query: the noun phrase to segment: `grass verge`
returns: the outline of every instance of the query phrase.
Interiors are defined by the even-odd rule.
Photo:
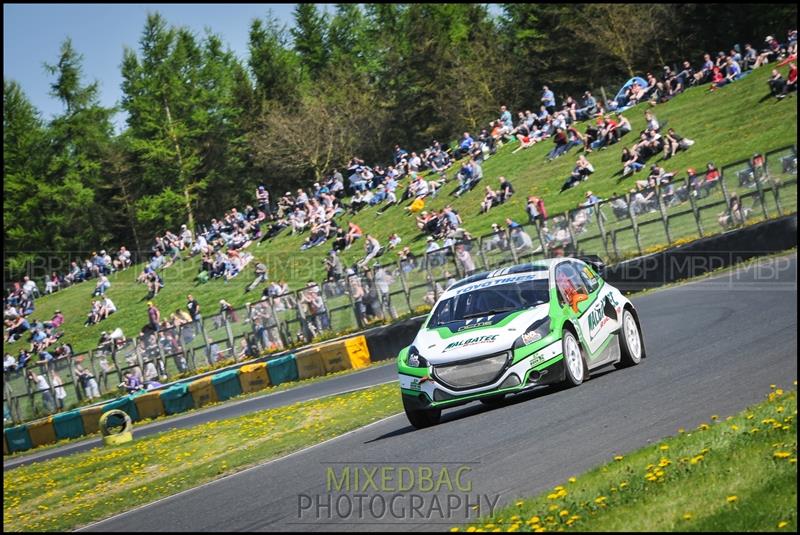
[[[710,423],[703,423],[692,431],[678,430],[678,435],[624,456],[616,456],[612,462],[576,477],[534,498],[521,499],[472,525],[452,528],[451,531],[715,531],[797,531],[797,391],[786,392],[773,386],[765,401],[725,420],[713,414]]]
[[[70,530],[199,485],[204,483],[324,441],[399,412],[402,408],[396,384],[387,384],[351,393],[259,412],[227,420],[210,422],[190,429],[171,430],[116,447],[108,447],[18,468],[3,474],[4,531],[61,531]]]

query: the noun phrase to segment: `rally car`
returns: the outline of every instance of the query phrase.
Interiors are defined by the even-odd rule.
[[[397,361],[402,398],[408,421],[418,429],[439,423],[442,409],[478,400],[490,405],[496,404],[509,394],[543,385],[563,382],[572,386],[580,385],[592,371],[607,367],[636,365],[646,356],[638,314],[631,302],[599,275],[601,262],[561,257],[473,275],[452,285],[441,295],[411,345],[400,352]]]

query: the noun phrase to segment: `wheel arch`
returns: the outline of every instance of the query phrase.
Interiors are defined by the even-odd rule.
[[[627,310],[630,311],[633,317],[639,331],[640,339],[641,337],[642,353],[641,358],[646,358],[647,354],[645,340],[643,331],[638,313],[634,306],[629,302],[624,305],[623,310]]]

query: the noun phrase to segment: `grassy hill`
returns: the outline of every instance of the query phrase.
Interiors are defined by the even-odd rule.
[[[551,163],[544,158],[553,145],[550,140],[514,154],[517,143],[507,144],[483,164],[484,179],[477,189],[457,199],[447,194],[455,188],[454,182],[448,183],[438,197],[427,203],[426,209],[438,209],[450,203],[462,216],[465,228],[476,237],[491,231],[491,222],[502,224],[507,216],[523,224],[528,220],[524,210],[527,196],[533,194],[544,198],[550,216],[575,207],[588,189],[603,198],[630,190],[635,179],[645,178],[646,172],[621,180],[620,155],[624,145],[633,144],[636,133],[644,127],[643,112],[649,105],[643,104],[624,113],[633,124],[633,132],[607,150],[597,151],[587,156],[596,169],[589,180],[566,192],[559,194],[560,187],[572,169],[579,152],[575,149]],[[706,87],[689,89],[669,102],[655,107],[654,112],[662,125],[665,121],[681,135],[696,140],[694,147],[661,164],[669,171],[683,172],[690,166],[701,169],[711,160],[719,166],[750,157],[756,151],[766,151],[794,143],[797,138],[797,101],[795,96],[779,101],[766,97],[769,69],[760,69],[740,81],[712,93]],[[93,348],[101,331],[121,327],[128,337],[135,335],[146,322],[146,288],[133,282],[142,267],[136,266],[111,277],[112,287],[108,293],[119,309],[110,319],[85,329],[82,324],[90,307],[93,282],[84,283],[38,300],[33,318],[48,319],[56,309],[61,309],[66,317],[64,340],[72,343],[77,352]],[[186,293],[192,293],[199,299],[204,317],[217,312],[219,299],[224,298],[236,307],[258,298],[262,287],[249,294],[244,293],[244,287],[252,281],[252,267],[229,283],[213,281],[198,287],[194,281],[201,260],[196,258],[178,263],[163,273],[166,286],[155,300],[164,317],[184,306]],[[269,265],[271,279],[286,279],[293,290],[310,280],[320,281],[324,275],[323,259],[329,248],[328,244],[303,252],[298,249],[307,235],[291,236],[285,231],[273,239],[249,248],[255,257]],[[355,216],[340,216],[339,223],[344,227],[350,218],[385,244],[391,232],[397,232],[416,253],[424,251],[425,237],[417,231],[413,216],[397,205],[379,216],[375,207],[366,208]],[[508,202],[482,215],[478,214],[484,185],[498,186],[497,176],[507,176],[518,193]],[[363,256],[363,241],[359,240],[342,258],[348,266]],[[796,187],[791,194],[784,197],[784,211],[796,211]],[[667,242],[663,237],[652,236],[646,243],[650,246]],[[5,346],[7,351],[18,351],[21,342]],[[381,260],[385,262],[396,259],[388,252]],[[714,227],[710,231],[719,232],[714,215]],[[457,169],[457,164],[448,175],[452,178]],[[647,163],[660,162],[659,155]]]

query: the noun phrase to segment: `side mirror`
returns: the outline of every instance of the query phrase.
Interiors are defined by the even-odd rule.
[[[570,304],[573,310],[576,314],[578,311],[578,303],[584,301],[588,299],[588,295],[584,293],[573,293],[570,299]]]

